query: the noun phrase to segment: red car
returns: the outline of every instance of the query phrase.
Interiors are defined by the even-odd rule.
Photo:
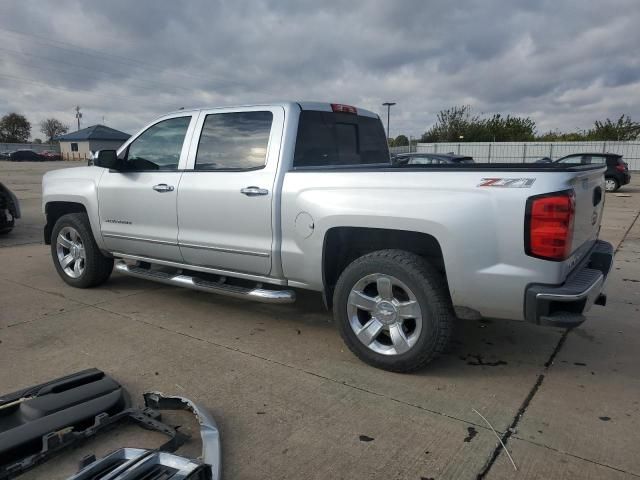
[[[54,161],[58,161],[61,160],[61,154],[58,152],[48,150],[44,150],[46,151],[39,152],[41,156],[45,157],[46,160]]]

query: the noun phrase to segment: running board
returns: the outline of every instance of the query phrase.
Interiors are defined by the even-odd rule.
[[[293,303],[295,300],[295,292],[291,290],[272,290],[255,287],[256,288],[248,288],[226,284],[222,281],[214,282],[187,275],[179,274],[174,274],[156,270],[152,270],[133,265],[128,265],[124,261],[120,260],[115,263],[115,270],[120,273],[134,277],[158,282],[169,285],[183,287],[195,290],[224,295],[232,297],[248,299],[264,303],[278,304]]]

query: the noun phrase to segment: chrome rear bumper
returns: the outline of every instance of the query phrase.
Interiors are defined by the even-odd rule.
[[[525,319],[532,323],[564,327],[572,327],[582,324],[585,319],[584,314],[595,304],[605,305],[607,297],[602,293],[605,283],[613,262],[614,250],[610,243],[598,240],[584,262],[570,274],[563,285],[544,285],[536,284],[528,286],[525,297]]]

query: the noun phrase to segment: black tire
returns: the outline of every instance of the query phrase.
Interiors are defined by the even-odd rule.
[[[425,259],[415,254],[400,250],[379,250],[360,257],[347,266],[340,276],[334,291],[334,317],[344,342],[355,355],[369,365],[386,370],[397,372],[409,372],[422,368],[440,354],[446,351],[450,342],[454,326],[455,316],[445,280]],[[349,297],[352,289],[360,280],[372,274],[380,274],[393,276],[405,284],[413,292],[422,312],[422,328],[414,345],[407,351],[400,354],[386,355],[374,351],[359,340],[351,326],[347,309]]]
[[[0,235],[4,235],[9,233],[13,230],[15,223],[14,219],[10,222],[5,222],[0,225]]]
[[[618,180],[616,178],[612,177],[606,177],[606,181],[609,181],[614,183],[614,187],[611,189],[606,189],[606,191],[610,192],[614,192],[618,190],[620,188],[620,184]]]
[[[7,220],[3,218],[1,222],[0,223],[0,234],[6,234],[10,233],[13,229],[15,225],[15,218],[12,217],[10,221],[7,221]],[[0,210],[0,217],[7,217],[6,216],[6,211],[2,210],[1,212]]]
[[[64,215],[57,220],[52,230],[51,243],[51,252],[54,265],[59,275],[68,284],[77,288],[88,288],[97,286],[105,282],[110,276],[112,272],[114,262],[113,258],[104,256],[100,251],[96,243],[92,233],[88,217],[85,213],[73,213]],[[77,231],[80,237],[85,250],[84,270],[78,278],[73,278],[66,273],[60,264],[57,252],[57,239],[60,232],[64,227],[71,227]]]

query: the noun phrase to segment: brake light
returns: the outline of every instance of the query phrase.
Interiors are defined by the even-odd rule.
[[[338,113],[344,113],[357,114],[357,110],[356,107],[348,105],[342,104],[336,104],[332,103],[331,105],[332,109],[333,112]]]
[[[616,167],[615,167],[617,171],[624,172],[626,171],[626,164],[622,163],[623,164],[617,164]]]
[[[574,190],[530,197],[527,202],[525,222],[525,250],[527,255],[547,260],[558,261],[564,260],[570,255],[573,234],[575,213],[575,195]]]

